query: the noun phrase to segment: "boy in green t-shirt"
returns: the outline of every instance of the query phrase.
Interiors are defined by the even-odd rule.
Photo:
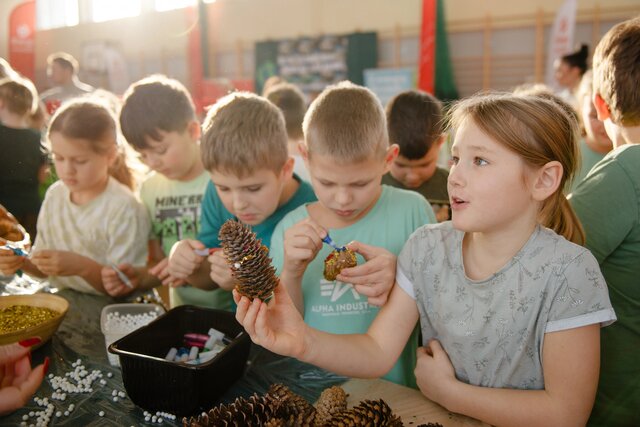
[[[156,265],[150,269],[122,265],[118,266],[129,278],[135,288],[147,289],[160,284],[167,276],[167,256],[173,244],[183,238],[195,237],[200,227],[199,223],[201,202],[209,177],[201,162],[199,145],[200,129],[191,97],[186,88],[178,81],[157,74],[133,83],[125,93],[120,118],[122,133],[130,145],[139,153],[141,160],[154,171],[145,179],[140,188],[140,196],[148,212],[152,226],[149,244],[149,263]],[[114,296],[130,293],[133,289],[125,285],[112,267],[105,267],[102,271],[103,280],[108,293]]]
[[[584,228],[587,247],[597,259],[608,287],[610,299],[617,316],[617,322],[601,331],[601,354],[600,375],[595,403],[588,426],[640,426],[640,365],[637,360],[640,343],[640,287],[637,282],[640,275],[640,91],[638,85],[640,78],[640,17],[618,24],[608,31],[596,47],[593,60],[593,99],[598,118],[604,122],[604,126],[615,148],[595,165],[571,195],[570,201]]]
[[[199,255],[194,250],[219,248],[218,230],[228,219],[235,219],[250,226],[265,246],[270,247],[273,229],[283,216],[303,203],[315,200],[315,196],[310,185],[293,173],[293,160],[287,152],[287,135],[283,115],[277,107],[265,99],[254,94],[237,92],[220,99],[209,111],[203,125],[204,133],[201,144],[203,164],[209,172],[211,180],[207,186],[202,207],[201,228],[196,239],[184,239],[174,245],[169,258],[169,272],[180,303],[192,303],[196,297],[194,291],[214,293],[219,308],[232,309],[232,299],[230,291],[234,286],[231,272],[222,251],[213,251],[208,257]],[[186,282],[191,286],[179,286]]]
[[[417,193],[380,184],[398,152],[398,146],[389,144],[384,112],[377,98],[367,89],[347,82],[327,88],[311,105],[304,119],[305,143],[302,150],[318,200],[300,207],[287,215],[277,226],[273,236],[271,254],[277,270],[281,272],[281,279],[299,310],[304,314],[305,323],[324,331],[344,334],[365,332],[378,312],[377,306],[384,304],[393,284],[396,257],[411,233],[424,224],[436,222],[433,210],[424,198]],[[359,265],[342,271],[334,281],[323,278],[324,260],[333,249],[321,243],[329,230],[332,239],[339,245],[346,245],[358,254]],[[413,335],[396,364],[385,377],[399,384],[415,386],[414,371],[417,345],[417,330]]]
[[[383,176],[382,183],[404,189],[415,191],[423,195],[431,204],[436,214],[438,221],[444,221],[450,219],[450,207],[447,187],[448,171],[437,166],[438,156],[446,136],[443,132],[443,115],[441,102],[430,94],[415,90],[409,90],[396,95],[388,104],[386,110],[387,123],[390,143],[399,145],[399,154],[391,164],[389,172]]]

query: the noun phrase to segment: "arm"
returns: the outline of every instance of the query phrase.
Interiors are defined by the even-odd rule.
[[[360,377],[379,377],[389,371],[402,351],[418,319],[418,311],[415,302],[398,286],[394,287],[388,303],[380,310],[366,334],[349,334],[341,335],[331,334],[314,329],[306,325],[283,286],[277,286],[274,297],[267,305],[256,298],[251,302],[234,291],[234,299],[238,305],[236,317],[251,337],[254,342],[276,353],[291,356],[339,374]]]
[[[40,250],[33,253],[31,261],[39,271],[43,273],[47,276],[80,276],[101,293],[106,293],[102,280],[101,272],[103,265],[90,258],[84,256],[71,251],[49,250]]]
[[[490,388],[470,385],[457,380],[448,357],[438,342],[432,341],[427,349],[419,353],[416,374],[420,389],[429,398],[439,403],[451,411],[461,413],[496,426],[584,426],[589,416],[594,401],[599,375],[599,324],[545,334],[543,357],[545,390],[521,390]]]

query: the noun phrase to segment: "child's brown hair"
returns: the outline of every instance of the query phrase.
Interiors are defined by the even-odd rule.
[[[36,90],[33,84],[27,79],[16,75],[0,79],[0,98],[9,112],[22,116],[28,116],[36,112],[38,99]]]
[[[204,167],[210,171],[214,170],[233,174],[239,177],[248,176],[257,169],[267,169],[279,174],[288,159],[286,126],[283,116],[279,109],[265,98],[246,92],[235,92],[220,99],[210,108],[203,124],[203,135],[201,139],[201,154]]]
[[[539,168],[552,161],[558,161],[562,166],[563,172],[560,184],[555,193],[544,201],[539,214],[540,222],[574,243],[583,244],[585,237],[581,224],[563,192],[566,183],[570,182],[576,170],[579,157],[579,149],[577,141],[578,131],[578,124],[559,104],[539,96],[504,94],[485,94],[468,98],[457,103],[451,111],[450,123],[453,128],[458,128],[465,120],[471,120],[487,135],[522,157],[524,162],[534,168]]]
[[[637,63],[640,59],[640,18],[635,18],[616,25],[608,31],[596,47],[593,60],[593,94],[599,94],[609,107],[612,121],[623,126],[635,126],[640,125],[640,91],[638,87],[640,80],[640,67]]]
[[[327,87],[311,104],[304,119],[303,126],[306,146],[310,157],[315,153],[330,156],[340,162],[359,162],[374,156],[383,158],[389,146],[385,114],[379,99],[368,89],[349,82],[343,82],[336,85]]]
[[[301,140],[303,137],[302,125],[306,109],[306,103],[304,95],[300,89],[296,86],[288,83],[281,83],[271,87],[264,96],[281,110],[284,116],[289,140]]]
[[[413,160],[422,159],[432,146],[443,134],[443,118],[442,103],[432,95],[418,90],[410,90],[398,94],[387,104],[386,115],[390,143],[399,145],[399,154],[408,159]]]
[[[117,139],[118,132],[116,120],[108,106],[95,100],[77,98],[76,100],[65,103],[56,111],[49,126],[48,135],[58,132],[65,137],[86,141],[95,153],[104,154],[113,149],[117,150],[116,160],[109,170],[110,175],[126,186],[133,190],[135,186],[133,175],[127,164],[125,150],[118,146]]]
[[[161,137],[160,131],[169,132],[183,132],[191,121],[196,120],[194,104],[188,91],[180,82],[162,75],[153,75],[133,83],[124,94],[123,104],[120,113],[120,124],[122,132],[127,141],[136,149],[143,149],[148,148],[147,138],[159,141]]]

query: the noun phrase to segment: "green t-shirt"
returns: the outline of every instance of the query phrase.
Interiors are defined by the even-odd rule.
[[[213,184],[210,180],[206,187],[204,198],[202,202],[201,226],[197,238],[208,248],[220,247],[218,236],[219,229],[227,220],[235,218],[224,206]],[[171,289],[171,306],[190,304],[233,311],[234,305],[231,293],[219,288],[211,291],[203,290],[188,285]],[[277,223],[288,213],[304,203],[317,200],[309,183],[301,180],[295,173],[294,177],[299,183],[299,187],[290,199],[284,204],[278,207],[274,213],[260,224],[252,226],[252,230],[265,246],[270,247],[272,233]]]
[[[338,334],[365,333],[380,309],[368,305],[367,298],[358,294],[351,284],[338,281],[328,281],[323,278],[324,260],[333,249],[325,245],[306,269],[302,282],[305,316],[305,322],[316,329]],[[356,223],[344,228],[330,230],[331,237],[339,245],[355,240],[366,244],[385,248],[397,256],[412,232],[424,224],[436,222],[433,211],[424,198],[416,193],[384,185],[378,200],[369,213]],[[413,372],[415,367],[418,331],[417,327],[393,369],[383,377],[398,384],[415,387],[415,377]],[[271,252],[274,267],[280,272],[284,261],[283,245],[284,231],[291,226],[308,217],[307,205],[290,212],[278,225],[273,233]],[[364,263],[364,259],[358,254],[358,264]]]
[[[583,137],[580,141],[579,148],[580,146],[581,160],[580,169],[576,172],[571,188],[571,192],[575,190],[580,182],[586,177],[589,172],[599,161],[603,159],[605,155],[597,152],[593,150],[588,146]]]
[[[444,206],[450,206],[447,184],[449,172],[445,169],[437,167],[433,176],[428,180],[422,183],[419,187],[413,188],[408,188],[389,173],[385,174],[382,179],[382,184],[389,185],[398,188],[417,192],[425,197],[431,204],[435,212],[437,212]],[[450,218],[450,210],[449,212],[449,220]]]
[[[585,179],[580,183],[571,196],[570,201],[584,227],[586,235],[586,244],[598,261],[608,286],[610,299],[618,319],[616,323],[601,331],[601,362],[599,388],[589,424],[593,426],[640,426],[640,364],[638,358],[640,347],[640,167],[640,143],[622,146],[607,154],[604,159],[594,166]]]

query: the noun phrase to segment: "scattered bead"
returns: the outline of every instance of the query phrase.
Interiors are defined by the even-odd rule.
[[[105,414],[104,411],[101,411],[97,414],[101,417],[104,417]]]

